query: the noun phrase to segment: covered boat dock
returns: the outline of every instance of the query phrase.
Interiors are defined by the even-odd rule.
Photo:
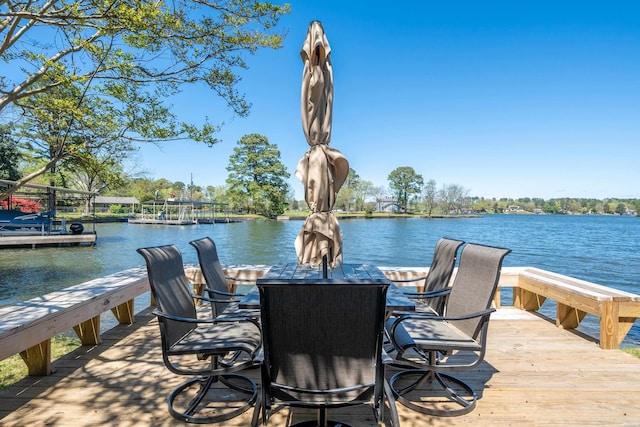
[[[217,222],[229,222],[222,208],[229,204],[223,203],[189,200],[177,200],[171,199],[156,200],[142,203],[141,214],[133,218],[131,218],[127,221],[132,224],[163,225],[184,225],[207,224],[213,224]]]
[[[90,206],[97,193],[60,187],[28,183],[20,186],[20,191],[12,192],[9,197],[3,200],[3,212],[7,213],[7,219],[0,222],[0,249],[6,248],[25,247],[85,245],[94,245],[97,239],[97,235],[95,231],[94,213]],[[15,223],[10,218],[9,212],[15,212],[16,200],[27,200],[44,209],[44,213],[39,214],[33,213],[34,220],[22,223]],[[86,230],[81,219],[74,220],[57,215],[71,209],[75,210],[79,205],[82,210],[86,209],[91,221],[91,230]],[[10,191],[18,182],[6,180],[0,180],[0,191]]]

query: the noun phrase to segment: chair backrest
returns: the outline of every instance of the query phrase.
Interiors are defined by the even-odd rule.
[[[158,309],[165,313],[181,317],[196,318],[196,313],[193,298],[189,290],[189,282],[185,275],[182,256],[178,248],[174,245],[161,246],[136,249],[146,261],[149,284]],[[163,319],[161,328],[164,346],[170,346],[193,329],[195,325]]]
[[[440,238],[436,244],[432,261],[429,271],[425,280],[425,291],[433,291],[442,289],[448,286],[453,272],[457,256],[458,249],[464,244],[464,241],[455,240],[446,238]],[[427,298],[427,304],[437,313],[442,313],[445,302],[445,297]]]
[[[210,237],[206,237],[189,242],[196,250],[198,257],[200,268],[208,288],[223,292],[229,292],[229,289],[223,268],[219,260],[215,243]],[[223,302],[212,303],[213,316],[216,317],[226,308],[228,304]],[[219,300],[228,299],[227,297],[210,293],[209,297],[214,298]]]
[[[258,279],[257,283],[261,298],[261,315],[263,332],[264,366],[267,371],[268,384],[264,384],[271,396],[290,402],[327,403],[362,401],[370,400],[373,392],[378,400],[382,395],[383,367],[381,361],[386,296],[388,280],[305,280],[291,281]]]
[[[503,259],[512,250],[501,248],[469,243],[462,250],[458,270],[446,303],[445,312],[446,317],[454,317],[479,312],[490,308],[497,288]],[[465,333],[475,339],[479,333],[482,320],[477,318],[454,322],[456,326]]]

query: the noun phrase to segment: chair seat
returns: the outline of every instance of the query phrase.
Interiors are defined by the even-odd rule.
[[[396,328],[394,332],[393,338],[395,342],[401,349],[405,350],[417,347],[423,350],[437,350],[441,351],[458,350],[478,351],[482,349],[481,344],[464,333],[454,326],[451,322],[426,318],[407,319],[401,322]],[[387,329],[390,331],[392,325],[397,319],[392,318],[387,321]]]
[[[169,353],[174,355],[200,353],[205,355],[224,354],[233,351],[244,351],[251,355],[258,348],[261,342],[260,332],[256,326],[250,323],[236,322],[223,322],[225,323],[209,324],[204,327],[200,327],[196,328],[184,336],[169,348]]]

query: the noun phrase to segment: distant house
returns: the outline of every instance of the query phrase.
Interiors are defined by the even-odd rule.
[[[516,205],[511,205],[507,207],[507,211],[510,212],[519,212],[520,208],[520,206]]]
[[[140,204],[137,198],[133,197],[124,197],[96,196],[93,201],[95,212],[109,212],[110,206],[115,205],[119,205],[123,207],[129,207],[131,212],[135,211],[136,206]]]
[[[380,212],[395,213],[399,213],[403,210],[398,203],[396,199],[387,197],[388,198],[384,198],[376,199],[377,207],[377,211]]]

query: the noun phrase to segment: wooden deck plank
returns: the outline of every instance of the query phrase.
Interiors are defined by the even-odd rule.
[[[525,426],[586,425],[640,425],[640,360],[618,350],[601,350],[596,343],[569,331],[558,329],[550,322],[531,314],[500,309],[491,321],[488,351],[485,361],[476,371],[458,374],[475,386],[480,398],[476,410],[464,416],[448,418],[429,417],[417,414],[398,404],[402,426],[513,425]],[[67,426],[107,425],[112,426],[181,426],[185,425],[172,419],[166,409],[166,395],[184,379],[171,373],[162,365],[157,323],[147,312],[137,316],[135,325],[121,325],[102,335],[102,344],[92,347],[84,347],[54,362],[55,373],[47,377],[26,379],[0,393],[0,426],[42,425]],[[357,426],[376,426],[371,410],[365,406],[329,411],[330,418],[339,419]],[[284,408],[271,418],[268,426],[282,426],[313,417],[314,412]],[[252,412],[248,412],[224,424],[231,427],[249,425]],[[250,374],[257,380],[259,371],[253,369]]]

